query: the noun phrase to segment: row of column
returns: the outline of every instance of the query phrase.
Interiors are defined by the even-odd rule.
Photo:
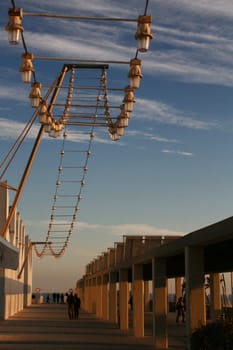
[[[129,296],[130,294],[128,273],[128,269],[121,269],[116,272],[105,273],[94,276],[85,276],[77,285],[77,290],[80,296],[83,308],[87,311],[96,313],[97,317],[119,324],[120,330],[128,330],[129,326]],[[204,265],[203,248],[199,247],[185,247],[185,269],[186,291],[186,317],[187,349],[192,350],[191,337],[192,333],[201,325],[205,325],[206,321],[206,308],[204,278]],[[154,258],[152,261],[152,284],[153,306],[153,336],[155,347],[161,349],[168,349],[168,329],[167,325],[168,305],[168,281],[166,267],[166,258]],[[149,300],[149,294],[148,281],[144,281],[143,276],[143,264],[134,264],[132,267],[132,286],[131,291],[133,299],[133,331],[135,336],[140,337],[144,337],[144,318],[145,306]],[[211,317],[214,319],[221,309],[220,288],[219,274],[212,274],[210,279],[211,281]],[[181,294],[181,278],[176,278],[176,293],[177,299]]]
[[[13,217],[6,237],[6,241],[10,242],[12,246],[18,249],[19,260],[18,261],[18,268],[14,270],[6,268],[0,268],[0,319],[6,319],[31,304],[32,286],[32,253],[30,252],[26,261],[23,272],[19,278],[19,273],[30,246],[30,240],[26,232],[25,227],[19,213],[17,211]],[[4,228],[9,211],[9,195],[7,186],[0,186],[0,233]]]

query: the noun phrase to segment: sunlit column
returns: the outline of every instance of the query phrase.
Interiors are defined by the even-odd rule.
[[[220,278],[219,273],[212,273],[214,274],[210,274],[210,316],[211,320],[215,320],[219,315],[220,317],[221,309],[221,302],[220,283]]]
[[[108,320],[109,318],[109,300],[108,285],[109,279],[107,274],[106,274],[104,275],[103,276],[102,293],[102,317],[104,320]]]
[[[113,322],[114,323],[118,323],[118,319],[117,300],[117,273],[115,272],[110,272],[109,279],[109,321]]]
[[[153,303],[153,319],[154,331],[155,347],[159,349],[168,349],[168,337],[167,326],[168,294],[168,284],[166,274],[166,260],[163,258],[153,258],[153,267],[152,271],[153,275],[153,294],[154,298]]]
[[[122,330],[128,330],[129,326],[128,309],[129,290],[128,279],[128,270],[122,269],[119,272],[119,300],[120,328]]]
[[[191,343],[191,336],[194,331],[202,325],[205,325],[206,321],[206,308],[205,301],[204,278],[204,260],[203,247],[195,247],[187,246],[185,249],[185,268],[186,290],[186,322],[187,328],[188,350],[192,350]]]
[[[102,275],[97,277],[96,290],[96,316],[100,318],[102,318],[102,293],[103,281],[103,277]]]
[[[134,335],[138,337],[144,337],[144,291],[143,270],[143,265],[141,264],[136,264],[134,265],[133,266],[133,314],[133,319]]]

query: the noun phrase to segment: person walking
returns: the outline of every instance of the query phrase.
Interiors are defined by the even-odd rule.
[[[70,294],[68,294],[67,299],[68,311],[68,315],[69,319],[74,319],[74,298],[73,291],[70,291]]]
[[[77,319],[79,318],[79,311],[81,304],[80,298],[78,297],[77,293],[75,293],[74,298],[74,318]]]
[[[176,304],[176,323],[177,321],[178,323],[181,316],[182,322],[185,322],[185,306],[184,302],[183,297],[179,297],[179,298]]]

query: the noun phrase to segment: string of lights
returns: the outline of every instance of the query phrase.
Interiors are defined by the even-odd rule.
[[[34,247],[37,257],[41,258],[45,255],[51,255],[56,258],[61,257],[65,252],[71,237],[80,207],[80,202],[83,198],[82,194],[85,183],[85,179],[88,169],[88,163],[91,152],[91,148],[94,137],[94,124],[86,133],[86,137],[89,138],[88,144],[85,150],[70,148],[67,143],[70,133],[65,129],[63,133],[63,137],[62,148],[60,152],[60,158],[57,175],[55,192],[52,205],[50,218],[49,227],[44,246],[40,252],[36,244]],[[63,116],[68,117],[72,100],[75,98],[74,93],[75,70],[74,67],[71,71],[70,80]],[[71,157],[74,163],[74,159],[79,164],[65,164],[65,155],[70,152],[75,154],[79,153],[79,157]],[[69,170],[76,171],[74,179],[68,178],[67,180],[66,176],[71,176],[71,172],[66,173],[67,168]],[[63,230],[57,230],[57,226],[63,226]],[[98,97],[102,88],[101,84],[97,96]],[[79,184],[78,193],[75,185]],[[96,108],[95,113],[98,113],[98,108]],[[103,74],[103,71],[100,77],[100,82]],[[84,154],[80,160],[80,154]]]
[[[94,137],[94,130],[97,126],[107,128],[111,141],[117,141],[124,135],[125,129],[128,125],[135,102],[134,92],[139,88],[143,75],[141,71],[141,61],[138,57],[139,53],[147,52],[152,38],[151,29],[152,17],[147,15],[149,0],[146,0],[144,14],[135,19],[119,18],[69,16],[47,13],[25,13],[22,8],[17,8],[15,1],[11,0],[12,6],[8,12],[8,23],[5,28],[8,33],[9,44],[16,45],[22,40],[24,51],[20,68],[23,83],[31,83],[31,91],[29,95],[31,105],[36,111],[15,146],[9,153],[7,167],[8,168],[17,151],[33,124],[38,118],[41,125],[41,131],[53,138],[63,137],[57,176],[47,235],[44,245],[39,252],[37,245],[33,245],[37,256],[41,258],[48,254],[58,258],[63,255],[69,243],[80,206],[87,169],[88,161],[91,154],[91,148]],[[132,22],[138,23],[135,35],[137,42],[135,57],[127,61],[117,60],[91,60],[79,58],[61,57],[44,57],[30,53],[25,39],[22,21],[24,17],[38,17],[57,18],[73,20]],[[62,70],[43,98],[41,93],[42,83],[38,81],[33,63],[34,60],[60,61],[65,62]],[[130,66],[128,76],[129,84],[122,88],[109,88],[107,82],[107,71],[110,64],[126,64]],[[124,96],[120,105],[121,106],[110,104],[109,97],[110,90],[124,92]],[[79,164],[65,164],[65,155],[72,153],[85,156],[81,160],[77,157],[71,157],[79,160]],[[70,142],[78,137],[84,139],[88,146],[83,150],[69,148],[76,142]],[[70,177],[71,170],[76,171],[75,178],[65,177],[67,169]],[[66,102],[59,92],[67,90]],[[82,132],[73,132],[74,127],[82,127]],[[76,81],[75,74],[78,70],[78,85]],[[119,108],[120,112],[118,116],[114,114]],[[68,72],[70,76],[67,82]],[[4,169],[2,176],[6,174]],[[71,141],[67,143],[69,137]],[[77,169],[81,170],[78,174]]]

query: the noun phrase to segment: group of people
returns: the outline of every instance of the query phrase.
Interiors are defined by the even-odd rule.
[[[64,303],[64,295],[63,293],[59,294],[61,293],[52,293],[51,297],[52,297],[50,300],[50,294],[47,294],[46,298],[46,302],[49,303],[51,302],[56,303]]]
[[[72,292],[71,290],[69,294],[67,294],[67,298],[66,300],[68,308],[68,315],[69,319],[78,319],[79,317],[79,311],[81,304],[80,298],[78,297],[77,293],[73,294],[73,290]]]

